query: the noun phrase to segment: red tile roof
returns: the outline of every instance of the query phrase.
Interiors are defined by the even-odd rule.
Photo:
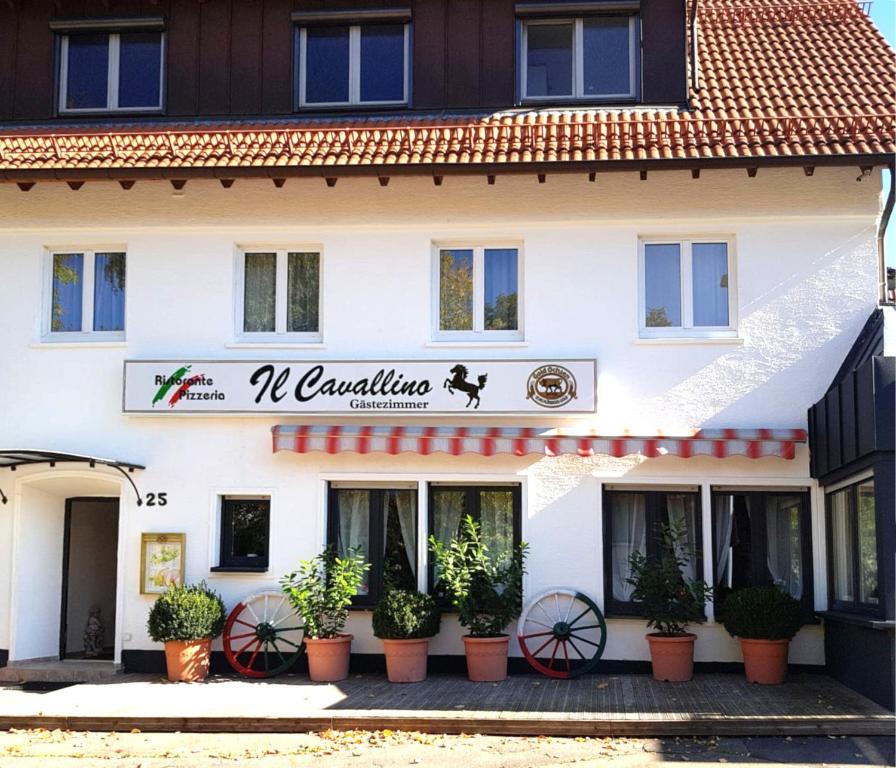
[[[173,177],[212,173],[221,177],[246,174],[274,176],[306,173],[327,176],[353,171],[386,174],[400,171],[434,173],[502,167],[507,170],[554,164],[629,165],[728,163],[742,166],[774,162],[883,162],[896,148],[895,55],[860,5],[850,0],[811,4],[802,0],[700,0],[698,41],[700,72],[699,89],[691,91],[688,109],[522,109],[476,117],[350,117],[325,121],[303,117],[263,123],[148,123],[113,126],[0,129],[0,177],[17,180],[45,176],[140,175],[144,173]]]

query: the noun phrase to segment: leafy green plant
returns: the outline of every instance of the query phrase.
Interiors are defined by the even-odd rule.
[[[149,613],[147,624],[148,633],[154,642],[189,641],[217,637],[223,630],[226,618],[226,611],[221,597],[206,586],[205,581],[195,585],[172,586],[156,600]]]
[[[433,637],[439,632],[441,615],[434,598],[416,591],[400,590],[389,590],[373,610],[372,620],[373,632],[376,637],[384,639],[416,639]]]
[[[461,531],[447,545],[430,535],[429,543],[441,581],[451,600],[452,606],[457,610],[460,623],[469,629],[471,637],[498,637],[503,635],[508,624],[519,617],[522,609],[522,581],[525,571],[526,543],[522,543],[508,555],[493,559],[481,536],[480,527],[469,514],[463,521]]]
[[[323,552],[311,559],[301,561],[297,570],[283,576],[280,582],[282,590],[303,620],[305,635],[317,639],[335,638],[343,629],[348,619],[348,608],[361,587],[365,573],[369,570],[370,564],[365,562],[360,549],[351,549],[341,558],[334,547],[328,546]]]
[[[659,526],[660,554],[656,557],[648,557],[640,551],[633,552],[629,559],[630,575],[626,581],[634,587],[631,599],[641,603],[648,627],[653,629],[662,636],[679,636],[687,633],[688,624],[702,619],[704,603],[711,598],[711,587],[703,581],[685,579],[682,570],[695,554],[684,543],[686,529],[677,523]]]
[[[730,635],[741,638],[774,640],[792,639],[803,624],[802,610],[799,602],[776,586],[756,586],[738,589],[730,594],[725,600],[722,613],[724,626]]]

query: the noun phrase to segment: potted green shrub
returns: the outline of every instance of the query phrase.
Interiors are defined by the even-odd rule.
[[[660,555],[650,558],[638,551],[632,553],[629,559],[630,575],[627,581],[634,587],[632,599],[641,603],[648,627],[656,631],[647,634],[654,679],[676,682],[689,681],[693,675],[695,634],[688,632],[688,624],[702,619],[704,603],[710,598],[710,587],[704,581],[686,579],[682,571],[693,555],[684,543],[685,529],[675,524],[659,526]]]
[[[209,668],[211,640],[222,633],[226,618],[225,608],[220,596],[208,588],[203,581],[196,585],[172,586],[156,600],[149,613],[147,624],[148,634],[154,642],[164,642],[168,680],[173,681],[198,681],[207,678]]]
[[[446,544],[431,536],[429,542],[441,583],[450,597],[452,605],[457,612],[460,624],[468,629],[469,633],[463,636],[469,679],[476,682],[498,681],[507,677],[508,636],[505,632],[507,625],[518,618],[522,609],[522,584],[527,545],[522,543],[508,555],[493,559],[482,539],[479,525],[467,515],[458,535]]]
[[[722,612],[724,627],[734,637],[739,638],[744,660],[747,681],[763,684],[781,684],[786,677],[790,640],[796,635],[803,623],[800,603],[777,587],[771,586],[744,587],[733,592],[725,599]]]
[[[342,680],[348,676],[352,635],[343,633],[352,599],[358,594],[369,566],[358,549],[350,549],[342,558],[331,545],[313,559],[301,561],[297,570],[283,576],[280,583],[283,592],[304,622],[304,638],[311,681],[330,682]]]
[[[440,612],[435,601],[431,596],[414,591],[393,589],[388,591],[376,606],[372,616],[373,634],[382,640],[385,654],[388,679],[395,683],[420,682],[426,678],[429,639],[438,633],[440,625]]]

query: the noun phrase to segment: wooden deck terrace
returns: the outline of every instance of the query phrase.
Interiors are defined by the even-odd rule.
[[[287,675],[262,681],[216,676],[202,683],[173,684],[153,675],[118,675],[112,680],[41,691],[11,682],[0,683],[0,729],[34,727],[106,731],[119,731],[292,732],[357,729],[384,729],[447,733],[574,736],[777,735],[894,735],[894,714],[820,673],[796,673],[780,686],[751,685],[739,674],[704,673],[685,683],[658,683],[647,675],[591,675],[568,681],[529,675],[512,676],[500,683],[472,683],[460,675],[433,675],[420,684],[391,684],[381,675],[353,675],[341,684],[313,684],[303,675]]]

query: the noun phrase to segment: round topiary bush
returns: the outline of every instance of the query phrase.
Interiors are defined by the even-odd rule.
[[[221,597],[202,582],[196,585],[173,586],[157,599],[150,611],[147,623],[147,631],[154,642],[181,641],[189,641],[217,637],[223,630],[226,618],[226,611]]]
[[[394,640],[431,638],[439,632],[441,615],[435,601],[431,596],[413,591],[393,590],[388,592],[377,605],[373,613],[372,620],[374,634],[377,638]]]
[[[775,586],[744,587],[731,593],[724,601],[722,615],[725,628],[734,637],[749,639],[778,640],[791,640],[803,624],[802,610],[799,602]]]

